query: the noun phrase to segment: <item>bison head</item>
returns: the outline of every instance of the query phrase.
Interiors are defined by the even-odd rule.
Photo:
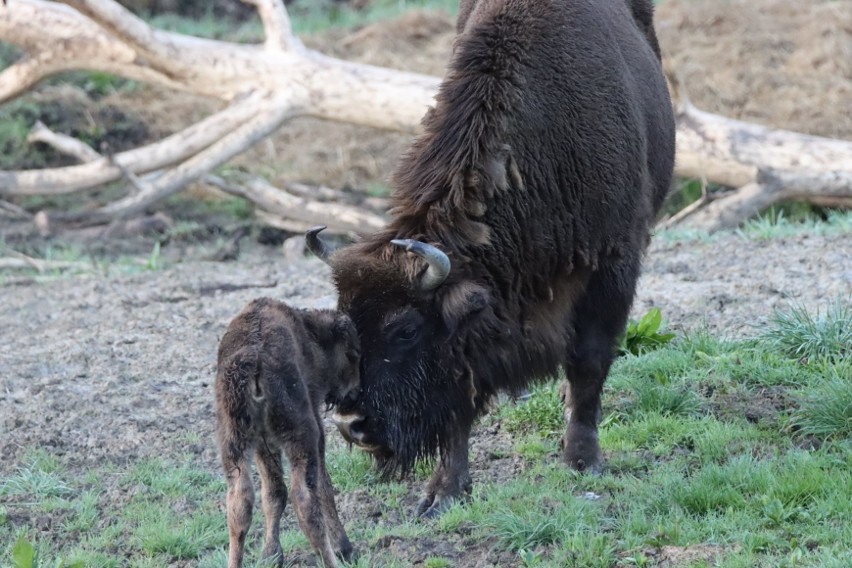
[[[467,361],[470,332],[490,309],[490,294],[484,286],[462,276],[451,264],[449,257],[435,246],[414,240],[385,239],[355,244],[332,253],[316,235],[321,228],[309,231],[307,239],[309,248],[331,265],[339,296],[339,308],[350,316],[355,323],[361,340],[361,390],[358,398],[338,407],[335,420],[343,436],[349,441],[372,453],[378,460],[385,474],[408,471],[418,458],[433,456],[460,421],[471,421],[481,398],[473,372]]]

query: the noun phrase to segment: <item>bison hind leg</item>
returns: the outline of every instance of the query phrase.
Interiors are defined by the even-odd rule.
[[[617,339],[624,329],[633,300],[640,263],[638,256],[621,258],[617,263],[605,266],[593,274],[585,293],[576,304],[572,321],[574,333],[574,341],[565,363],[566,379],[562,392],[567,426],[565,435],[562,440],[562,459],[569,466],[580,471],[600,473],[602,466],[602,457],[598,436],[598,425],[601,419],[601,395],[604,383],[614,358]]]

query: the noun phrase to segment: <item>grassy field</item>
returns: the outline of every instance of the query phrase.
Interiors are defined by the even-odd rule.
[[[374,545],[388,535],[410,540],[427,535],[454,543],[481,542],[512,553],[517,566],[652,566],[660,550],[709,550],[715,560],[689,560],[689,566],[848,566],[852,552],[852,308],[848,302],[839,302],[822,314],[812,314],[796,309],[777,313],[772,323],[747,340],[728,340],[701,333],[678,337],[656,349],[619,358],[606,385],[601,440],[608,462],[603,476],[576,475],[558,463],[558,440],[563,428],[556,383],[539,386],[528,403],[504,405],[483,419],[485,426],[497,423],[514,434],[513,452],[523,460],[523,473],[515,478],[478,484],[470,501],[459,504],[437,521],[381,526],[349,518],[346,527],[363,555],[353,566],[408,566],[405,561]],[[39,566],[161,567],[183,559],[201,567],[224,566],[228,536],[221,506],[226,487],[218,473],[206,471],[180,456],[121,465],[108,463],[81,476],[74,476],[60,458],[34,449],[20,468],[0,485],[0,565],[28,568],[27,544],[31,544],[41,559]],[[378,482],[365,455],[339,448],[328,455],[334,484],[342,493],[363,489],[394,510],[409,484]],[[307,553],[307,542],[296,529],[282,533],[282,543],[287,553]],[[262,520],[256,515],[249,559],[256,562]],[[435,568],[454,564],[437,555],[423,565]],[[22,514],[31,520],[28,527],[15,522]]]

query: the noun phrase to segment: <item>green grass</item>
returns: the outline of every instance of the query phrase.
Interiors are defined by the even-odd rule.
[[[37,263],[41,261],[68,263],[73,264],[60,266],[45,264],[42,272],[35,266],[17,269],[0,270],[0,274],[13,274],[33,277],[38,282],[82,274],[99,274],[104,275],[133,274],[145,271],[157,271],[165,268],[170,264],[164,257],[159,240],[154,240],[148,254],[112,256],[104,253],[99,254],[86,248],[81,244],[60,241],[23,245],[26,248],[14,248],[0,238],[0,256],[8,256],[17,257],[19,252],[31,258]]]
[[[771,327],[763,334],[763,338],[774,345],[779,351],[790,357],[813,359],[826,358],[844,359],[852,356],[852,305],[846,302],[836,301],[823,311],[812,314],[800,306],[791,306],[788,310],[776,312],[772,320]]]
[[[312,0],[294,4],[288,7],[292,28],[297,35],[307,35],[316,34],[333,28],[350,29],[388,19],[397,17],[412,9],[422,9],[442,12],[454,17],[458,9],[458,0],[375,0],[365,9],[357,10],[347,5],[324,0]],[[210,12],[197,18],[188,18],[172,14],[161,14],[148,19],[149,23],[159,29],[200,37],[245,43],[257,43],[263,41],[263,29],[258,18],[254,17],[238,23],[217,16]]]
[[[852,501],[852,366],[846,340],[813,340],[815,335],[835,337],[850,314],[848,301],[840,300],[819,314],[796,309],[792,330],[817,321],[819,333],[791,333],[790,310],[779,312],[754,338],[732,340],[702,332],[680,336],[655,350],[617,358],[604,393],[605,416],[599,430],[608,465],[601,476],[585,476],[566,469],[558,461],[558,441],[563,430],[558,382],[537,386],[527,403],[506,402],[484,421],[515,433],[514,447],[493,452],[495,459],[521,460],[520,472],[510,477],[478,478],[471,499],[457,503],[436,522],[411,522],[409,509],[411,495],[430,472],[420,465],[413,481],[380,482],[367,456],[330,439],[327,462],[339,494],[372,501],[378,515],[343,519],[362,556],[349,566],[409,566],[405,543],[450,542],[458,549],[479,545],[509,556],[517,566],[652,566],[647,551],[666,546],[688,549],[700,545],[714,546],[722,555],[706,565],[735,566],[844,566],[840,559],[852,558]],[[182,562],[209,568],[224,564],[228,538],[223,507],[225,484],[219,471],[206,471],[190,460],[147,459],[119,465],[107,463],[77,474],[57,455],[33,449],[0,485],[0,555],[9,559],[14,543],[23,537],[44,560],[89,566],[159,566]],[[290,508],[281,539],[286,554],[310,554]],[[247,566],[261,566],[262,523],[259,505],[247,541]],[[457,558],[434,554],[423,559],[425,566],[455,565]],[[35,528],[45,517],[55,519],[49,534]],[[403,542],[398,549],[381,542]],[[198,436],[181,434],[191,442]]]
[[[365,10],[355,10],[348,6],[321,1],[299,3],[290,8],[290,15],[294,30],[298,34],[314,34],[330,28],[340,28],[349,29],[397,17],[413,9],[423,9],[442,12],[454,17],[458,10],[458,0],[373,0]]]
[[[745,223],[735,233],[742,238],[748,240],[766,240],[778,238],[787,238],[805,235],[844,235],[852,233],[852,211],[827,210],[818,215],[807,217],[790,217],[777,210],[772,209]],[[713,242],[729,233],[725,232],[709,233],[705,230],[700,229],[682,228],[677,226],[658,231],[656,237],[667,242],[692,241],[703,242]]]

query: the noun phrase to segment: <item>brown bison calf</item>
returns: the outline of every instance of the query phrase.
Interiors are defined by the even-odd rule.
[[[327,567],[336,567],[335,557],[350,558],[352,548],[337,514],[331,482],[324,462],[324,431],[320,416],[321,404],[333,405],[358,389],[359,379],[359,344],[355,327],[347,316],[331,310],[299,310],[267,298],[252,301],[231,323],[219,346],[216,386],[219,443],[228,484],[227,513],[230,539],[229,568],[238,568],[241,564],[254,501],[254,494],[248,458],[250,452],[254,450],[261,479],[262,504],[266,527],[264,558],[277,558],[279,564],[283,562],[279,538],[280,522],[287,500],[281,457],[282,448],[290,462],[292,499],[300,526]]]

